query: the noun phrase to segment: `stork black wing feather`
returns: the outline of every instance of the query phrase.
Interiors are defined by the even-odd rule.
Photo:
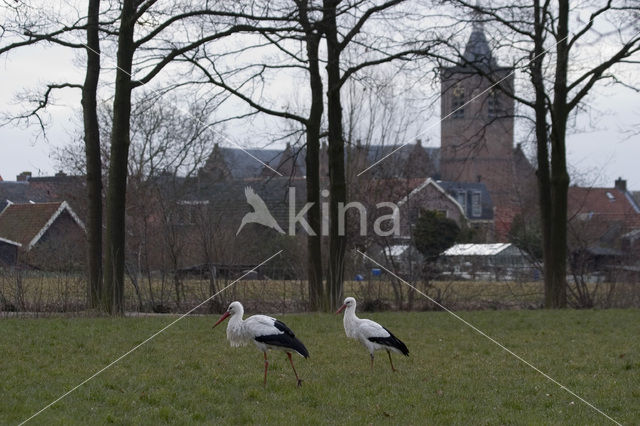
[[[383,327],[390,335],[387,337],[369,337],[368,340],[372,342],[387,346],[393,347],[399,350],[403,355],[407,356],[409,355],[409,351],[406,345],[399,339],[394,335],[387,329]]]
[[[275,319],[274,326],[279,330],[283,332],[281,334],[265,335],[255,337],[256,341],[266,344],[280,347],[289,348],[295,351],[305,358],[308,358],[309,354],[307,349],[301,341],[295,337],[295,335],[291,329],[287,327],[284,323]]]

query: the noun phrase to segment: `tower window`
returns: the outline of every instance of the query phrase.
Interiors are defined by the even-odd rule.
[[[464,118],[465,91],[464,87],[458,84],[453,88],[452,107],[452,118],[457,119]]]
[[[491,89],[488,94],[488,98],[487,102],[488,106],[488,118],[497,118],[500,114],[500,109],[499,98],[497,92],[493,89]]]

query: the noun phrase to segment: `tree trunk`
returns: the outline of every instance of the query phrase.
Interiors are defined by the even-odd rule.
[[[557,27],[557,38],[558,42],[556,46],[557,56],[556,61],[553,103],[551,113],[551,164],[550,187],[549,246],[551,254],[548,259],[549,265],[545,285],[545,308],[566,308],[566,270],[567,248],[567,200],[569,181],[566,162],[566,146],[565,142],[568,113],[567,97],[568,39],[569,30],[568,25],[569,7],[568,0],[559,0]]]
[[[131,80],[132,61],[135,48],[133,37],[135,23],[136,7],[136,0],[124,0],[121,15],[121,21],[118,39],[117,68],[113,113],[113,121],[111,139],[111,150],[108,181],[107,202],[106,246],[104,273],[104,285],[103,304],[105,309],[112,314],[122,314],[124,310],[124,271],[125,249],[125,219],[128,155],[130,140],[131,94],[132,87]]]
[[[552,259],[551,236],[552,216],[549,146],[549,141],[547,125],[547,106],[545,100],[544,73],[543,69],[544,51],[544,13],[540,5],[540,0],[535,0],[534,5],[534,59],[531,63],[531,77],[535,92],[535,121],[537,161],[538,167],[536,173],[538,183],[540,216],[542,237],[543,261],[545,292],[545,306],[550,307],[547,301],[547,295],[552,294]]]
[[[86,165],[86,173],[88,204],[87,221],[87,235],[88,249],[87,253],[88,277],[87,299],[89,308],[97,308],[101,297],[102,277],[102,182],[99,127],[97,112],[97,90],[100,71],[99,14],[100,0],[89,0],[87,20],[87,58],[86,73],[82,91],[82,100]]]
[[[321,225],[320,190],[320,168],[319,164],[320,150],[320,132],[323,109],[323,85],[320,73],[318,55],[320,35],[312,32],[307,31],[307,50],[309,65],[311,96],[311,108],[306,128],[307,134],[306,167],[306,179],[307,201],[312,204],[308,212],[309,224],[315,235],[307,235],[307,248],[308,254],[307,271],[309,292],[310,310],[317,310],[321,309],[324,293],[322,271],[322,255],[321,244],[322,240]]]
[[[337,37],[336,8],[340,0],[325,0],[323,3],[324,9],[323,13],[327,46],[327,73],[328,89],[327,94],[328,124],[329,128],[328,135],[330,195],[329,206],[329,257],[328,280],[328,308],[333,311],[340,305],[343,295],[343,279],[346,242],[345,236],[339,233],[338,207],[340,203],[346,204],[346,192],[344,154],[344,143],[342,131],[342,112],[340,94],[340,49]],[[345,222],[344,229],[349,229]]]

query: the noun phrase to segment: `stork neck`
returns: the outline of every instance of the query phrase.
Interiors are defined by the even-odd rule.
[[[348,306],[345,310],[345,319],[357,319],[356,312],[356,306],[354,305],[352,306]]]
[[[229,319],[229,326],[233,327],[239,325],[243,323],[243,311],[238,311],[233,314]]]
[[[350,313],[351,315],[355,315],[356,310],[356,306],[355,304],[351,306],[350,306],[346,309],[347,313]]]

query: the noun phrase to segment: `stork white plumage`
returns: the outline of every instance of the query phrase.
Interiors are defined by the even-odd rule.
[[[357,339],[369,350],[371,361],[371,368],[373,368],[374,358],[374,352],[377,350],[386,350],[388,355],[392,371],[397,371],[393,365],[391,357],[391,351],[400,353],[408,357],[409,351],[405,344],[387,329],[379,324],[371,320],[358,318],[356,315],[356,300],[352,297],[347,297],[342,305],[335,314],[345,311],[343,320],[346,336],[352,338]]]
[[[263,315],[253,315],[243,321],[244,308],[240,302],[234,301],[229,306],[227,310],[214,325],[214,328],[230,316],[226,333],[231,346],[243,346],[252,341],[264,354],[264,383],[266,387],[268,365],[267,350],[272,349],[286,352],[297,380],[297,385],[301,387],[302,381],[298,376],[291,357],[292,351],[308,359],[309,354],[305,346],[284,323],[274,318]]]

